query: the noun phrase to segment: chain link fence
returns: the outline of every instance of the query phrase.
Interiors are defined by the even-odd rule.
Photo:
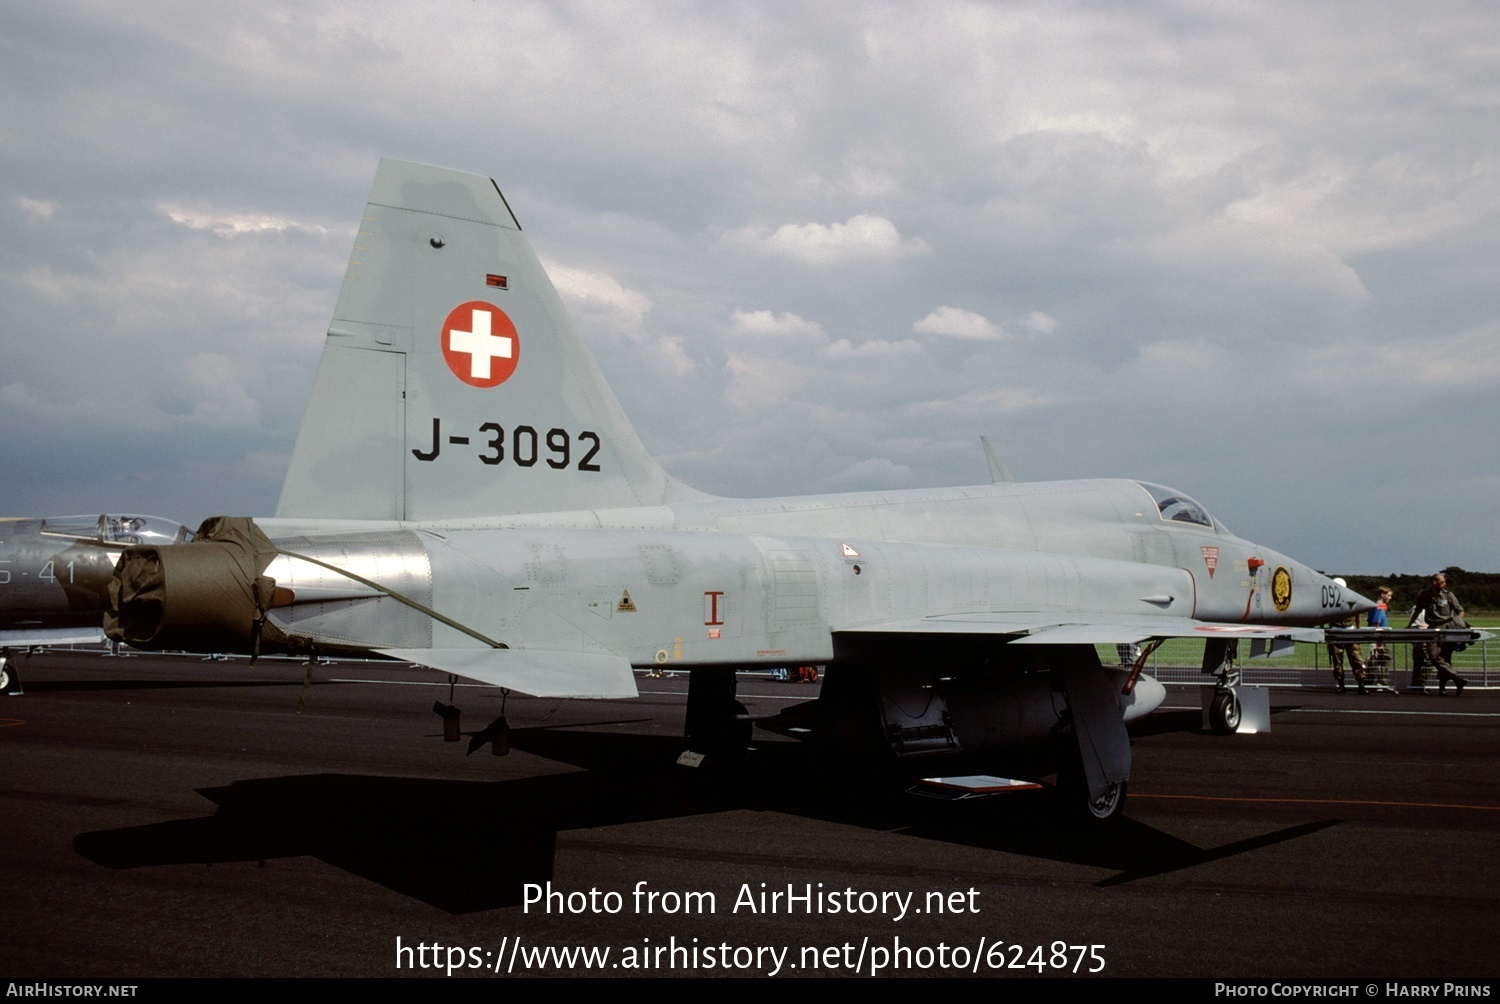
[[[1326,645],[1297,642],[1292,650],[1270,658],[1252,659],[1243,657],[1249,644],[1242,642],[1240,664],[1245,684],[1290,687],[1332,687],[1334,679]],[[1168,639],[1148,658],[1144,672],[1163,683],[1202,685],[1211,682],[1212,677],[1200,673],[1204,643],[1190,639]],[[1500,647],[1496,653],[1497,659],[1490,659],[1487,640],[1477,642],[1452,655],[1451,662],[1454,672],[1468,679],[1472,687],[1500,686]],[[1414,655],[1412,644],[1387,644],[1392,660],[1384,684],[1401,690],[1409,684]],[[1107,665],[1122,662],[1117,646],[1098,646],[1100,658]],[[1425,680],[1429,686],[1436,686],[1436,671],[1428,667]],[[1371,645],[1359,645],[1359,651],[1368,664]],[[1352,669],[1346,668],[1346,685],[1354,686]]]

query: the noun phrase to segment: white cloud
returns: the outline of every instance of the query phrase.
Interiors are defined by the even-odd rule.
[[[769,233],[763,228],[750,227],[730,232],[723,237],[727,243],[747,247],[761,254],[788,258],[808,265],[821,266],[863,261],[885,261],[929,253],[930,249],[920,238],[903,239],[894,224],[884,217],[862,214],[851,217],[847,222],[786,224]]]
[[[574,308],[590,313],[612,313],[629,322],[639,324],[652,307],[651,300],[643,294],[627,289],[611,275],[560,264],[543,258],[543,266],[560,296]]]
[[[734,407],[750,414],[796,399],[816,373],[816,361],[828,342],[828,336],[818,323],[788,312],[777,314],[768,310],[736,310],[730,317],[724,348],[726,374],[731,378],[726,400]]]
[[[287,218],[252,212],[230,213],[213,210],[195,210],[177,206],[163,205],[159,208],[174,222],[195,230],[207,230],[222,236],[298,230],[320,235],[329,233],[329,229],[322,225],[305,223]]]
[[[805,366],[778,356],[746,354],[733,354],[726,360],[725,369],[731,379],[726,398],[733,407],[742,411],[754,413],[779,406],[797,397],[807,380],[807,371]]]
[[[1121,249],[1121,253],[1153,261],[1201,287],[1218,287],[1240,291],[1239,295],[1262,295],[1266,293],[1312,295],[1339,309],[1348,309],[1368,303],[1370,293],[1355,269],[1330,248],[1318,242],[1297,239],[1296,234],[1268,225],[1263,221],[1249,222],[1226,215],[1192,224],[1129,249]]]
[[[20,209],[29,216],[43,220],[50,219],[57,211],[58,203],[51,200],[41,200],[28,198],[24,196],[18,196],[16,201]]]
[[[1310,391],[1340,399],[1346,406],[1350,399],[1400,400],[1400,396],[1430,392],[1441,397],[1470,393],[1500,394],[1500,322],[1491,322],[1466,331],[1442,334],[1423,333],[1396,344],[1370,346],[1354,341],[1301,350],[1289,368],[1294,382]]]
[[[982,315],[960,308],[945,305],[939,307],[913,324],[913,330],[922,333],[979,341],[1000,341],[1007,338],[1005,332]]]
[[[542,264],[580,333],[602,350],[625,348],[632,359],[655,377],[667,376],[680,380],[692,374],[694,366],[679,338],[663,335],[647,328],[645,321],[654,304],[646,294],[627,288],[611,274],[562,264],[543,258]]]
[[[973,390],[948,399],[918,402],[907,406],[904,410],[909,414],[923,416],[943,416],[960,417],[966,421],[994,413],[1013,413],[1051,405],[1057,400],[1054,396],[1027,387],[999,387]]]
[[[896,463],[883,456],[862,460],[849,466],[831,477],[831,482],[851,490],[873,490],[910,486],[914,480],[914,473],[910,467]]]
[[[1054,318],[1040,311],[1032,311],[1024,318],[1017,322],[1022,326],[1041,334],[1051,334],[1056,331],[1057,323]]]
[[[826,342],[828,336],[817,323],[785,311],[779,315],[769,310],[746,311],[737,309],[731,317],[730,325],[731,331],[736,337],[748,336],[752,339],[786,340],[821,343]]]
[[[891,359],[915,357],[925,355],[926,350],[920,342],[912,339],[906,339],[898,341],[872,340],[856,345],[848,339],[838,339],[828,345],[824,352],[826,358],[837,360],[842,359]]]

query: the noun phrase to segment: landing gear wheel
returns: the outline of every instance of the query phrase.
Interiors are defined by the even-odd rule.
[[[1215,695],[1209,708],[1209,720],[1212,731],[1217,734],[1227,735],[1237,732],[1241,721],[1241,707],[1236,695],[1230,691],[1222,691]]]
[[[7,659],[0,659],[0,694],[5,694],[9,692],[12,680],[12,676]]]
[[[1085,809],[1089,817],[1097,824],[1107,823],[1122,816],[1128,788],[1128,782],[1112,782],[1105,793],[1096,799],[1085,799]]]
[[[1060,813],[1064,821],[1080,827],[1091,828],[1109,825],[1123,817],[1129,782],[1111,782],[1103,794],[1097,798],[1091,798],[1081,763],[1074,762],[1059,775],[1057,796],[1060,800]]]

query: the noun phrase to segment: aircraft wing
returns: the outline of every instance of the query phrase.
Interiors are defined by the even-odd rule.
[[[0,630],[0,646],[16,648],[39,645],[57,645],[97,643],[106,640],[102,627],[67,627],[59,628],[25,627]]]
[[[625,658],[610,654],[542,650],[477,648],[405,649],[377,649],[383,655],[469,679],[539,697],[602,698],[635,698],[638,693],[631,665]]]
[[[1210,622],[1177,617],[1123,615],[1088,619],[1070,619],[1067,615],[957,614],[889,622],[846,629],[839,633],[908,634],[978,634],[1015,635],[1012,644],[1118,644],[1137,643],[1156,638],[1240,638],[1281,639],[1318,643],[1324,641],[1323,628],[1275,626]]]
[[[1470,628],[1448,628],[1442,629],[1420,628],[1386,628],[1353,627],[1349,628],[1329,628],[1326,632],[1326,640],[1331,644],[1395,644],[1436,642],[1444,644],[1468,645],[1496,637],[1492,632]]]

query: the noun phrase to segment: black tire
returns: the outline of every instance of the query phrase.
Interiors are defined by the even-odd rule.
[[[1096,799],[1090,796],[1082,765],[1075,760],[1059,774],[1057,795],[1060,800],[1059,808],[1064,819],[1074,825],[1090,828],[1109,825],[1123,818],[1129,783],[1124,781],[1112,783],[1104,795]]]
[[[1210,727],[1214,733],[1224,735],[1233,734],[1238,731],[1241,721],[1241,707],[1236,695],[1229,691],[1222,691],[1215,695],[1210,706],[1209,713]]]
[[[1122,817],[1128,792],[1128,782],[1112,783],[1105,794],[1098,799],[1085,799],[1083,810],[1094,824],[1108,824]]]

